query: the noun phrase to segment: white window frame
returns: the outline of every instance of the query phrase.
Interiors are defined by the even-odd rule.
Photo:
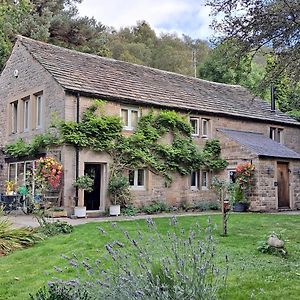
[[[146,170],[144,169],[136,169],[128,171],[128,181],[129,179],[129,172],[132,171],[134,172],[134,184],[132,185],[130,185],[130,189],[137,190],[145,190],[146,188]],[[143,171],[143,185],[138,185],[138,173],[139,171]]]
[[[120,112],[120,116],[123,122],[122,114],[122,110],[126,110],[128,114],[128,125],[123,125],[123,129],[125,130],[129,130],[131,131],[136,129],[136,127],[132,126],[132,121],[131,114],[133,111],[138,113],[137,114],[138,120],[140,117],[140,110],[138,108],[126,107],[121,107]]]
[[[204,138],[208,138],[209,136],[209,124],[210,120],[206,118],[201,118],[201,137]],[[206,134],[204,134],[204,128],[206,128]],[[205,124],[207,125],[204,125]]]
[[[36,125],[36,129],[39,129],[43,127],[43,98],[43,94],[38,94],[40,95],[36,95],[36,122],[35,120]]]
[[[198,190],[199,190],[199,171],[192,171],[190,181],[190,186],[191,190],[195,191]],[[195,175],[195,185],[192,185],[192,179],[194,173]]]
[[[19,123],[18,116],[18,112],[19,108],[18,105],[18,101],[15,101],[10,104],[11,106],[11,133],[17,133],[18,131],[18,121]]]
[[[26,131],[24,132],[29,131],[30,115],[30,100],[31,99],[27,98],[23,100],[23,130]]]
[[[283,138],[284,128],[279,127],[275,127],[271,126],[270,128],[269,126],[269,137],[273,140],[281,144],[283,144]]]
[[[197,137],[195,136],[199,136],[200,132],[200,128],[199,124],[200,126],[199,118],[195,117],[190,117],[190,123],[193,129],[192,136]],[[192,125],[192,121],[196,121],[196,127],[197,125],[196,131],[196,133],[193,126]]]
[[[209,172],[206,170],[201,170],[200,174],[201,174],[200,178],[201,182],[200,180],[201,186],[201,190],[208,190],[209,188]],[[203,179],[205,175],[205,185],[203,185]]]

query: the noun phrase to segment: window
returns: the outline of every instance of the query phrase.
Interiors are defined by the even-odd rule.
[[[190,123],[193,129],[192,132],[192,136],[199,136],[199,118],[195,118],[191,117],[190,119]]]
[[[198,183],[199,181],[199,172],[197,171],[193,171],[191,175],[191,189],[193,190],[197,190],[199,185]]]
[[[204,170],[199,170],[201,171],[193,171],[191,175],[191,189],[194,190],[200,190],[198,189],[204,190],[208,190],[209,186],[209,175],[208,171]]]
[[[42,95],[37,95],[36,98],[36,128],[41,128],[43,124],[42,125],[43,119],[43,99]]]
[[[28,131],[29,129],[29,100],[28,98],[24,100],[23,101],[23,127],[24,131]]]
[[[17,182],[18,186],[24,184],[25,182],[29,172],[31,173],[33,171],[34,165],[33,161],[20,161],[22,162],[11,163],[9,164],[8,173],[8,180],[11,181]]]
[[[209,134],[209,120],[207,119],[202,119],[202,130],[201,134],[202,132],[202,137],[207,138]]]
[[[18,129],[18,101],[14,101],[16,102],[11,103],[11,132],[13,133],[17,133]]]
[[[145,187],[145,170],[143,169],[137,169],[135,170],[129,170],[128,176],[129,180],[129,186],[132,188],[140,188],[144,189]]]
[[[283,128],[270,127],[269,136],[271,139],[280,143],[284,142],[283,141]]]
[[[203,190],[207,190],[209,188],[208,177],[208,172],[206,171],[201,171],[201,189]]]
[[[235,183],[236,179],[236,171],[234,170],[229,170],[229,174],[228,172],[229,178],[229,182],[231,183]]]
[[[126,108],[122,108],[121,111],[121,117],[124,125],[124,129],[129,130],[133,130],[136,128],[140,114],[138,109]]]

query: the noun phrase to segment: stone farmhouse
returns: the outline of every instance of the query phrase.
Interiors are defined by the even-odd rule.
[[[187,116],[193,128],[193,139],[202,148],[207,139],[215,138],[220,140],[222,148],[222,157],[228,161],[228,167],[217,176],[228,181],[233,177],[236,165],[243,162],[252,162],[256,168],[256,187],[251,200],[251,210],[275,210],[283,208],[300,209],[300,123],[277,110],[272,110],[269,104],[254,96],[246,89],[237,85],[220,84],[142,66],[69,50],[20,36],[18,37],[11,55],[0,77],[0,146],[3,147],[19,138],[29,141],[34,135],[44,132],[49,126],[52,112],[56,112],[61,119],[76,121],[94,99],[105,99],[105,114],[120,116],[124,122],[124,134],[130,134],[135,128],[138,118],[152,108],[174,110]],[[148,204],[152,201],[165,201],[171,205],[178,205],[184,201],[213,201],[217,198],[210,186],[213,174],[206,170],[196,170],[189,176],[175,175],[171,187],[166,187],[162,178],[145,169],[129,171],[129,181],[136,205]],[[103,212],[109,205],[107,189],[111,159],[107,153],[81,149],[76,160],[76,149],[68,144],[57,148],[50,149],[48,153],[56,156],[64,165],[64,185],[62,205],[71,211],[75,190],[73,186],[77,167],[78,175],[83,175],[87,170],[95,174],[95,191],[80,196],[79,204],[86,205],[88,211]],[[25,176],[25,172],[32,164],[35,157],[25,157],[21,159],[6,159],[2,151],[0,172],[2,179],[19,179]]]

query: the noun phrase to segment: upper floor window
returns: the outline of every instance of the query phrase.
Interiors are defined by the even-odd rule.
[[[36,128],[41,128],[43,124],[42,125],[43,119],[43,99],[42,95],[37,95],[36,98]]]
[[[280,143],[284,142],[283,141],[283,128],[271,127],[270,126],[269,136],[271,139]]]
[[[195,118],[191,117],[190,119],[190,123],[192,128],[192,136],[199,136],[199,118]]]
[[[11,103],[11,132],[13,133],[17,133],[18,129],[18,101],[16,101]]]
[[[122,108],[121,111],[121,116],[124,126],[123,128],[127,130],[134,130],[137,126],[138,120],[140,116],[140,113],[138,109],[130,108]]]
[[[145,180],[146,176],[145,175],[145,169],[136,169],[134,170],[129,170],[128,174],[129,182],[129,186],[132,188],[145,188]]]
[[[29,129],[29,105],[30,101],[29,103],[29,98],[27,98],[23,100],[23,127],[24,131],[28,131]]]
[[[203,117],[201,127],[202,130],[201,133],[202,137],[207,138],[209,135],[209,121],[208,119],[204,119]]]

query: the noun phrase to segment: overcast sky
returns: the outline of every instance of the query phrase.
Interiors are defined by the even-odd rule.
[[[195,39],[207,39],[213,34],[209,28],[210,20],[209,14],[211,10],[203,5],[203,0],[109,0],[84,0],[78,6],[79,12],[81,16],[86,16],[93,17],[98,21],[107,26],[112,26],[118,29],[122,27],[135,25],[138,20],[146,20],[157,33],[164,32],[176,33],[180,36],[184,33]]]

